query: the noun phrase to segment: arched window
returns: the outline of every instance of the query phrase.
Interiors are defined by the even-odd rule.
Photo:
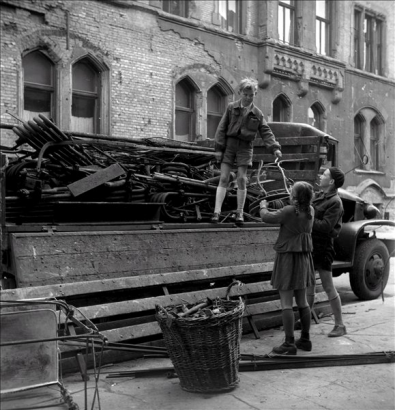
[[[379,148],[380,124],[377,118],[376,117],[371,120],[370,125],[370,157],[371,169],[374,170],[379,170]]]
[[[290,109],[290,105],[289,103],[284,96],[280,95],[273,102],[273,122],[289,122],[291,117]]]
[[[325,132],[324,127],[325,129],[324,120],[324,109],[318,103],[314,103],[308,110],[308,112],[309,124]]]
[[[176,84],[176,96],[175,119],[175,129],[176,139],[182,141],[194,141],[194,112],[195,108],[194,99],[195,93],[193,87],[187,79],[185,79]]]
[[[364,169],[363,159],[363,155],[366,154],[364,147],[364,137],[365,119],[361,114],[357,114],[354,119],[354,144],[355,162],[355,166],[360,169]]]
[[[355,152],[355,165],[367,171],[382,171],[384,167],[385,148],[383,140],[385,123],[381,115],[374,109],[367,107],[360,110],[354,118],[354,130]],[[366,154],[369,160],[367,164],[363,166],[363,156]]]
[[[100,106],[99,102],[100,76],[97,70],[87,58],[84,58],[73,65],[72,70],[72,111],[71,130],[76,131],[90,133],[96,133],[100,132],[99,128]]]
[[[22,61],[24,84],[24,119],[27,120],[31,119],[41,113],[50,118],[54,118],[54,111],[53,107],[54,103],[54,66],[51,60],[39,51],[34,51],[23,57]]]
[[[207,97],[207,137],[212,139],[214,137],[219,123],[225,110],[225,96],[219,86],[215,86],[208,90]]]

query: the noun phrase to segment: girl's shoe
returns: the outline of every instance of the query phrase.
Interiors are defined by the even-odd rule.
[[[285,341],[281,346],[275,347],[272,350],[273,353],[281,355],[296,355],[297,353],[297,349],[295,344]]]
[[[312,349],[312,343],[310,340],[302,338],[299,338],[299,339],[295,341],[295,344],[298,349],[306,351],[311,351]]]

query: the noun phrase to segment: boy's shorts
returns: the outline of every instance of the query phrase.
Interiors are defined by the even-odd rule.
[[[316,270],[321,269],[327,271],[332,271],[332,264],[334,260],[335,253],[334,248],[333,239],[329,238],[317,238],[313,236],[313,255],[314,267]]]
[[[229,164],[232,166],[236,163],[237,166],[252,166],[253,150],[253,141],[246,141],[231,137],[227,137],[226,142],[226,148],[222,160],[222,162]]]

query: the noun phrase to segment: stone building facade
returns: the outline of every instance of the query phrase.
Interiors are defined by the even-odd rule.
[[[41,112],[53,119],[61,129],[131,137],[163,137],[193,142],[213,137],[216,126],[228,102],[237,98],[236,85],[245,76],[257,78],[260,87],[256,101],[269,121],[287,121],[311,123],[339,140],[339,165],[346,173],[346,187],[379,206],[386,215],[394,219],[395,98],[395,49],[391,41],[395,35],[395,9],[390,1],[236,0],[110,0],[70,1],[54,0],[1,0],[1,123],[16,123],[9,113],[26,119]],[[15,138],[10,131],[2,130],[1,145],[12,146]]]

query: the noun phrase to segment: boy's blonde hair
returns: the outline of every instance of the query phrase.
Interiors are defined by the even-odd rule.
[[[239,92],[241,92],[245,89],[250,89],[254,91],[255,92],[257,92],[258,88],[258,81],[253,78],[245,78],[240,82],[239,87]]]

